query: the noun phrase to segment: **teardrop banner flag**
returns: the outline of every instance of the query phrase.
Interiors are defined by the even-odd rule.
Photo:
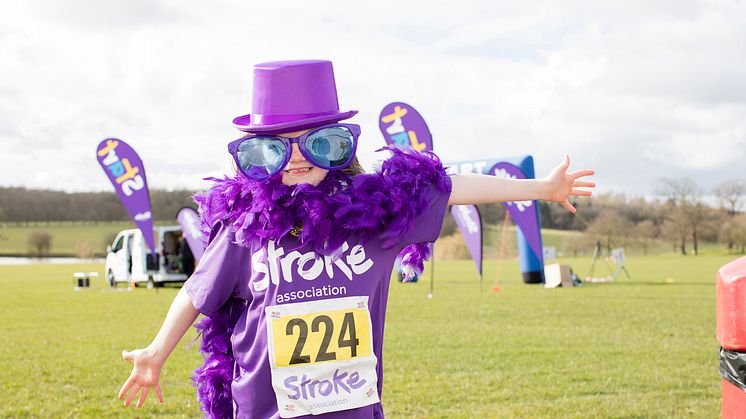
[[[178,222],[182,229],[183,234],[196,261],[199,261],[205,249],[205,244],[202,239],[203,239],[204,235],[200,229],[200,219],[198,213],[193,209],[189,207],[184,207],[179,210],[176,217]]]
[[[388,145],[396,145],[407,148],[413,148],[418,151],[433,150],[432,136],[426,123],[420,114],[411,106],[402,102],[392,102],[384,107],[379,116],[379,128],[385,140]],[[413,248],[407,247],[399,253],[397,260],[397,271],[402,279],[404,278],[401,266],[400,261],[406,254],[414,251]],[[431,257],[431,277],[434,276],[434,257]],[[416,277],[409,279],[409,282],[416,282],[418,278]],[[431,295],[434,281],[430,281]]]
[[[529,284],[538,284],[544,282],[544,275],[541,227],[541,221],[537,201],[523,201],[519,202],[507,202],[503,203],[516,225],[516,235],[520,264],[520,268],[523,278],[523,282]],[[450,174],[463,173],[474,173],[523,179],[530,179],[535,177],[534,170],[533,157],[529,155],[520,157],[504,158],[495,158],[458,162],[449,162],[445,163]]]
[[[395,144],[404,147],[410,147],[420,151],[433,150],[432,137],[427,125],[422,117],[414,108],[407,104],[402,102],[394,102],[385,106],[379,116],[379,127],[388,145]]]
[[[483,241],[481,221],[480,213],[475,205],[452,205],[450,211],[463,237],[470,254],[475,263],[478,272],[481,277],[482,274],[482,261]]]
[[[152,214],[149,193],[143,164],[136,152],[124,141],[114,138],[107,138],[97,145],[97,159],[107,175],[122,203],[133,221],[141,231],[144,238],[152,253],[155,253],[155,245]]]
[[[517,202],[507,202],[503,203],[517,227],[516,235],[519,248],[526,246],[531,250],[520,254],[522,270],[525,283],[544,283],[543,260],[543,249],[538,205],[538,201],[519,201]],[[506,162],[501,162],[494,165],[488,172],[492,175],[508,178],[523,179],[529,178],[519,166]],[[528,268],[528,272],[523,270],[524,266]]]

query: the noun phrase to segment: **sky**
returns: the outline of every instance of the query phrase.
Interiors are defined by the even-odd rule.
[[[546,174],[568,153],[574,169],[595,168],[598,193],[614,192],[653,197],[662,178],[690,177],[706,192],[726,179],[746,179],[746,1],[473,1],[451,2],[413,1],[311,1],[277,2],[165,0],[29,0],[5,4],[0,19],[0,185],[72,191],[114,191],[94,156],[97,143],[110,136],[126,140],[142,157],[151,189],[206,189],[210,184],[202,179],[231,171],[226,144],[242,135],[232,127],[231,119],[250,112],[252,65],[262,62],[291,59],[330,59],[334,66],[341,110],[360,110],[351,121],[363,126],[357,155],[369,170],[382,155],[374,151],[385,144],[378,128],[378,114],[387,103],[403,100],[421,112],[433,134],[434,149],[445,162],[533,155],[538,176]]]

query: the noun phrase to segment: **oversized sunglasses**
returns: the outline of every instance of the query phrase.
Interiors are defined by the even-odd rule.
[[[318,167],[329,170],[337,170],[348,166],[354,158],[358,138],[360,134],[360,126],[353,124],[332,124],[317,128],[297,137],[285,137],[274,135],[254,135],[238,139],[228,144],[228,149],[240,171],[249,178],[257,180],[264,180],[280,172],[289,162],[292,152],[292,144],[297,143],[301,153],[307,161]]]

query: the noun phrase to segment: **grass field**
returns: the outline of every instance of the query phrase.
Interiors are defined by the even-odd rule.
[[[93,252],[100,256],[105,256],[106,250],[105,238],[117,233],[121,230],[135,228],[133,222],[122,222],[102,223],[98,225],[62,222],[53,223],[49,225],[41,224],[33,226],[14,226],[0,225],[0,255],[25,255],[29,253],[28,238],[30,233],[37,231],[46,231],[52,236],[52,245],[49,254],[61,256],[77,256],[77,246],[87,242]],[[155,225],[167,225],[167,223],[160,221]],[[169,224],[176,224],[175,221]]]
[[[633,279],[621,278],[614,282],[567,289],[545,289],[520,283],[517,260],[503,262],[500,293],[490,292],[496,269],[496,261],[487,261],[484,285],[480,287],[470,261],[437,261],[434,299],[427,299],[429,282],[426,278],[415,284],[391,284],[384,353],[385,379],[383,402],[388,417],[718,417],[721,384],[717,372],[714,277],[717,269],[737,256],[666,257],[630,258],[627,265]],[[145,346],[156,332],[177,289],[173,288],[108,291],[100,278],[89,291],[73,291],[72,272],[80,270],[102,270],[102,265],[24,266],[0,266],[0,302],[4,343],[0,348],[0,417],[194,417],[200,414],[189,378],[201,359],[196,346],[185,348],[196,336],[191,331],[172,354],[161,377],[167,403],[160,405],[150,399],[141,410],[125,410],[115,396],[131,367],[119,358],[122,349]],[[582,275],[588,272],[590,259],[563,259]]]

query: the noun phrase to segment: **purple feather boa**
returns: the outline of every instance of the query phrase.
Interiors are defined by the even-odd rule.
[[[200,350],[204,356],[203,366],[195,370],[192,379],[198,393],[198,399],[201,403],[201,409],[208,418],[216,419],[229,418],[233,416],[233,403],[231,385],[233,376],[234,360],[230,339],[235,325],[244,307],[244,302],[234,299],[227,303],[220,311],[211,317],[204,317],[195,327],[202,336]]]
[[[195,196],[195,201],[199,203],[203,230],[207,236],[216,222],[228,219],[239,245],[246,246],[258,239],[260,246],[266,245],[268,240],[280,240],[295,226],[302,225],[303,229],[299,237],[301,247],[310,244],[317,253],[330,255],[352,234],[358,235],[364,243],[375,237],[382,240],[384,248],[392,248],[403,235],[411,231],[421,208],[428,204],[424,191],[432,186],[445,193],[451,188],[443,165],[432,152],[421,153],[396,147],[385,147],[394,155],[383,163],[379,172],[351,177],[340,171],[331,171],[317,187],[307,184],[289,186],[282,184],[279,175],[264,181],[251,180],[241,175],[222,179],[208,178],[216,183],[206,194]]]
[[[393,155],[383,162],[380,170],[374,173],[350,176],[340,171],[330,171],[318,187],[307,184],[288,186],[282,184],[280,175],[264,181],[253,181],[239,174],[231,178],[208,178],[216,183],[207,193],[193,197],[200,207],[202,229],[206,237],[217,222],[227,220],[238,244],[247,248],[253,241],[264,247],[269,240],[281,240],[294,226],[302,226],[299,247],[310,245],[316,253],[332,256],[353,233],[363,244],[374,238],[380,239],[384,248],[393,248],[404,235],[412,231],[421,209],[428,205],[428,189],[433,187],[444,193],[450,192],[450,181],[440,160],[431,152],[422,153],[409,149],[390,146],[382,149],[390,151]],[[201,349],[205,356],[205,364],[195,372],[193,379],[198,389],[198,397],[207,416],[213,418],[229,417],[232,410],[231,382],[234,362],[230,345],[230,338],[235,320],[231,314],[237,311],[230,305],[211,318],[204,319],[197,327],[202,333]],[[431,248],[427,242],[406,246],[402,252],[402,267],[408,278],[423,271],[423,264],[431,255]]]
[[[423,273],[424,269],[424,262],[432,256],[432,247],[430,243],[416,243],[406,247],[400,252],[401,262],[401,268],[404,275],[404,282],[408,282]]]

